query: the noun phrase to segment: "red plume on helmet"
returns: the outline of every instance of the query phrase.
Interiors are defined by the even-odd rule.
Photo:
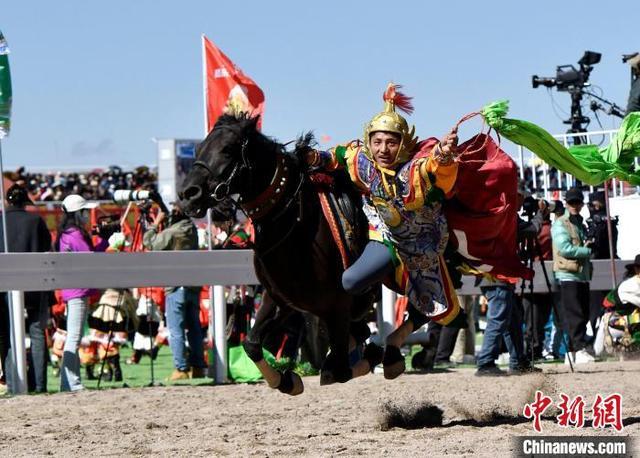
[[[409,115],[413,113],[414,108],[411,102],[412,98],[413,97],[409,97],[399,90],[403,86],[390,83],[387,88],[383,95],[383,100],[386,102],[391,102],[395,107]]]

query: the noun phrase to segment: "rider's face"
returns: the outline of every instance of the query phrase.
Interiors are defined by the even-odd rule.
[[[400,136],[394,133],[378,131],[371,134],[369,141],[369,149],[373,158],[380,167],[387,168],[392,167],[400,148]]]

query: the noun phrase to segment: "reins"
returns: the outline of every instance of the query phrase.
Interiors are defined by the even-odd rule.
[[[487,144],[490,137],[489,133],[490,134],[493,129],[490,126],[486,133],[483,143],[479,147],[472,150],[467,150],[460,152],[456,155],[457,157],[461,156],[465,154],[472,154],[477,152],[483,149]],[[469,113],[461,118],[456,124],[453,130],[457,131],[460,125],[465,122],[483,113],[478,111]],[[497,144],[499,148],[501,142],[501,138],[498,132],[496,131],[498,142]],[[481,129],[481,134],[484,129],[486,122],[483,117],[483,123]]]
[[[282,152],[276,152],[276,166],[268,187],[252,200],[244,203],[241,197],[238,201],[230,195],[232,181],[244,170],[248,170],[251,178],[253,169],[247,158],[248,139],[244,139],[241,149],[242,161],[236,161],[228,177],[222,182],[216,185],[210,196],[217,202],[230,201],[235,210],[240,210],[257,224],[274,223],[287,213],[297,200],[299,209],[295,221],[290,226],[286,234],[259,256],[265,256],[277,248],[289,237],[303,217],[303,208],[301,193],[305,180],[305,176],[302,169],[299,174],[297,186],[285,204],[275,215],[271,215],[272,210],[285,198],[290,176],[290,166],[287,162],[287,156]],[[198,159],[193,165],[204,168],[211,178],[213,174],[209,166]]]

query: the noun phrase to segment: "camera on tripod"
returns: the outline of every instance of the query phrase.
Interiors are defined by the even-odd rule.
[[[601,53],[590,51],[585,51],[584,55],[578,62],[580,68],[576,69],[573,65],[563,65],[557,66],[556,74],[556,78],[548,77],[540,77],[536,75],[532,75],[532,85],[534,89],[541,85],[550,88],[555,86],[560,91],[569,91],[576,88],[580,89],[588,85],[588,79],[594,65],[600,62],[601,58]]]
[[[155,191],[143,190],[128,190],[124,189],[122,190],[115,190],[113,194],[113,200],[116,204],[121,205],[125,205],[131,202],[137,202],[150,200],[156,202],[160,197]]]
[[[155,191],[145,190],[124,190],[115,190],[113,193],[113,202],[119,205],[126,205],[131,202],[135,202],[142,211],[148,211],[153,203],[156,203],[164,213],[169,213],[159,193]]]
[[[92,227],[91,231],[91,235],[95,236],[99,236],[107,241],[111,235],[122,230],[119,218],[117,215],[108,215],[106,216],[99,217],[96,225]]]
[[[584,89],[589,86],[589,77],[594,65],[600,62],[602,54],[591,51],[586,51],[578,62],[579,69],[572,65],[557,65],[555,78],[551,77],[540,77],[536,75],[532,75],[532,88],[543,86],[549,88],[556,87],[558,91],[571,93],[571,117],[563,122],[571,126],[567,133],[572,134],[586,132],[586,127],[590,122],[590,118],[582,114],[582,99],[585,95],[593,99],[590,107],[596,115],[598,110],[604,111],[609,114],[620,118],[624,118],[624,111],[614,103]],[[572,139],[575,145],[586,143],[586,137],[576,136]]]

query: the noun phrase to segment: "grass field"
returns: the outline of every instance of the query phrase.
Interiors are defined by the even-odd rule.
[[[123,375],[123,382],[107,382],[103,380],[100,384],[100,389],[109,389],[127,387],[142,387],[151,385],[151,377],[150,358],[144,355],[139,364],[126,365],[125,360],[131,356],[132,351],[130,347],[121,348],[121,364]],[[156,384],[160,383],[163,385],[204,385],[212,383],[212,379],[207,378],[190,380],[182,380],[178,382],[168,382],[167,379],[171,374],[173,370],[172,356],[169,346],[162,346],[154,363],[154,379]],[[49,393],[55,393],[60,391],[60,377],[54,375],[52,366],[48,371],[48,389]],[[89,389],[97,389],[98,380],[86,380],[84,367],[82,367],[81,373],[83,385]],[[97,365],[94,372],[98,375],[100,366]]]
[[[107,381],[100,382],[100,389],[110,389],[128,387],[141,387],[150,386],[152,381],[151,376],[150,358],[144,355],[139,364],[128,365],[125,361],[131,356],[132,351],[130,347],[121,348],[121,363],[123,378],[123,382]],[[173,370],[173,365],[171,352],[169,346],[162,346],[154,363],[154,384],[159,385],[213,385],[213,380],[208,378],[171,382],[167,380]],[[60,391],[60,377],[54,374],[53,366],[48,368],[48,393],[56,393]],[[82,382],[87,389],[94,390],[98,388],[98,380],[86,380],[84,366],[81,370]],[[411,371],[411,357],[422,348],[415,344],[406,356],[407,371]],[[308,367],[298,368],[302,370],[295,370],[301,375],[307,375],[311,373]],[[475,368],[473,364],[458,364],[457,368]],[[275,365],[281,368],[288,365],[288,361],[280,361]],[[100,367],[98,364],[93,372],[97,375]]]

